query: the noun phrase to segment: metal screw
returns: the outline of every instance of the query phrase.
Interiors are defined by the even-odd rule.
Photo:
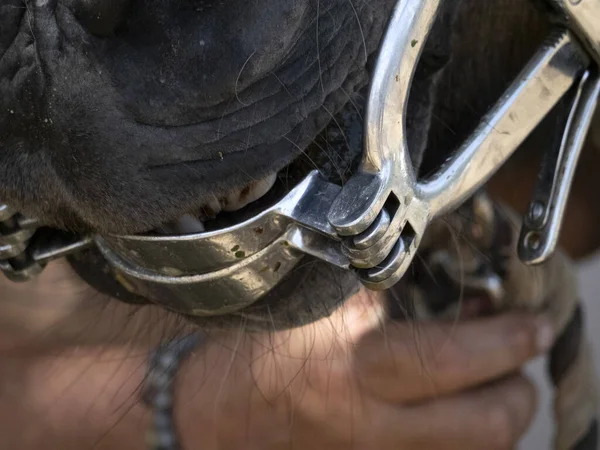
[[[525,240],[525,244],[531,251],[535,251],[540,248],[541,242],[540,235],[536,232],[531,232],[526,236]]]

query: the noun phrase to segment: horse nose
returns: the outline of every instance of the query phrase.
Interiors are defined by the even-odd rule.
[[[73,11],[79,21],[92,35],[105,36],[112,34],[119,25],[123,19],[130,2],[129,0],[67,0],[65,2]]]

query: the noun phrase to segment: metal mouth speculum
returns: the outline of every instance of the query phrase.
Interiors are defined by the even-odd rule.
[[[342,187],[328,182],[313,172],[277,204],[253,218],[233,227],[211,232],[179,236],[105,236],[96,238],[96,243],[123,283],[133,291],[178,312],[202,316],[230,313],[253,303],[277,285],[307,254],[345,269],[356,269],[363,284],[373,290],[388,289],[403,276],[415,255],[428,224],[437,217],[458,207],[493,175],[570,89],[579,83],[580,87],[562,147],[545,167],[553,176],[538,191],[530,221],[526,220],[519,250],[523,260],[534,263],[544,260],[554,249],[576,160],[588,128],[600,87],[598,72],[600,55],[600,0],[551,0],[552,5],[568,18],[564,27],[558,27],[472,134],[444,165],[430,178],[419,181],[411,164],[405,129],[408,95],[419,57],[443,0],[399,0],[389,24],[373,76],[366,110],[364,152],[359,171]],[[538,234],[537,244],[532,247],[531,230]]]

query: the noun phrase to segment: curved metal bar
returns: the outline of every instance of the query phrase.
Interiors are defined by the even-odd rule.
[[[416,180],[407,148],[406,131],[406,112],[410,87],[420,56],[441,4],[441,0],[419,0],[415,1],[399,1],[394,11],[381,46],[380,52],[372,79],[366,111],[364,153],[360,171],[348,181],[332,205],[328,217],[329,221],[341,236],[353,236],[365,231],[373,222],[379,214],[391,192],[409,192]],[[403,206],[410,202],[411,198],[404,198]]]
[[[560,149],[556,154],[548,153],[550,161],[546,165],[552,172],[550,186],[546,186],[546,178],[542,177],[532,200],[528,213],[525,217],[519,240],[518,251],[520,259],[527,264],[538,264],[547,260],[554,252],[557,246],[563,218],[576,168],[600,95],[600,76],[596,69],[594,72],[587,72],[581,80],[563,136]]]
[[[306,254],[345,269],[351,269],[349,261],[341,251],[338,237],[326,219],[327,211],[341,187],[324,181],[315,170],[278,203],[260,214],[236,226],[216,231],[178,236],[97,236],[96,245],[117,274],[119,279],[127,288],[172,310],[189,315],[207,316],[231,313],[255,302],[278,284]]]
[[[481,121],[478,127],[445,166],[429,180],[417,186],[418,196],[429,205],[431,216],[437,216],[454,209],[486,182],[514,152],[580,77],[589,64],[589,59],[568,31],[560,30],[554,41],[542,47],[505,93],[503,97]]]
[[[384,63],[376,68],[374,92],[369,101],[375,104],[367,123],[379,128],[367,132],[365,161],[383,161],[380,172],[368,173],[365,168],[346,184],[332,206],[329,217],[332,224],[341,235],[354,235],[354,241],[344,241],[344,252],[354,267],[360,268],[361,281],[370,289],[388,289],[403,276],[415,254],[421,238],[431,220],[456,208],[486,182],[502,165],[578,80],[590,64],[590,59],[567,29],[559,29],[549,42],[540,49],[498,102],[482,120],[470,137],[429,180],[417,181],[412,167],[408,164],[409,154],[404,137],[404,125],[407,94],[399,96],[405,104],[399,105],[394,101],[382,102],[381,98],[393,98],[398,92],[395,84],[381,81],[390,79],[390,64]],[[433,11],[423,5],[433,5],[423,0],[421,9],[410,10],[409,19],[424,33],[431,24]],[[384,44],[384,50],[398,37],[401,41],[398,47],[410,53],[402,44],[407,35],[390,28]],[[391,218],[377,233],[372,229],[373,222],[385,209]],[[368,226],[368,234],[381,236],[369,248],[354,242],[361,242]],[[403,73],[412,75],[416,62],[405,56],[397,60],[408,61]],[[410,15],[415,11],[430,19]],[[369,143],[378,145],[369,147]]]
[[[406,113],[411,83],[424,45],[443,0],[399,0],[389,23],[373,76],[366,112],[364,154],[358,171],[342,188],[324,181],[314,172],[276,205],[244,223],[214,232],[183,236],[107,236],[97,240],[107,259],[148,297],[156,298],[187,314],[216,314],[238,309],[257,300],[280,281],[280,277],[298,262],[301,255],[308,254],[340,267],[357,269],[362,283],[370,289],[385,289],[395,284],[404,274],[415,255],[426,228],[433,219],[456,208],[486,182],[502,165],[570,89],[594,64],[586,52],[596,52],[600,33],[597,23],[581,14],[591,9],[600,13],[600,0],[550,0],[568,14],[577,34],[561,28],[540,49],[498,102],[483,118],[474,132],[443,166],[428,180],[418,180],[410,161],[406,137]],[[563,211],[566,194],[561,186],[552,221],[553,233]],[[587,129],[583,123],[574,129],[574,148]],[[276,276],[265,277],[260,270],[277,265]],[[226,299],[228,304],[219,306],[205,296],[207,292],[213,300]],[[588,117],[591,103],[586,102],[582,118]],[[591,88],[588,97],[597,96],[597,89]],[[578,39],[591,33],[582,46]],[[549,233],[549,252],[555,237]],[[569,181],[573,174],[567,172],[562,179]]]

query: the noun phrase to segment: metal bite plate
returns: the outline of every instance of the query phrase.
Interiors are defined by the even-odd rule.
[[[570,167],[571,148],[578,149],[598,92],[597,52],[600,47],[597,24],[600,20],[600,0],[581,0],[573,7],[573,0],[551,0],[564,14],[574,16],[567,26],[556,28],[493,108],[484,116],[472,134],[432,176],[423,180],[418,179],[411,164],[406,136],[406,113],[411,84],[420,56],[443,0],[400,0],[391,17],[372,78],[365,119],[364,153],[359,169],[343,187],[328,182],[314,172],[274,206],[238,225],[212,232],[178,236],[97,236],[96,244],[126,287],[183,314],[208,315],[231,313],[255,302],[283,280],[306,254],[344,269],[355,269],[365,287],[376,290],[389,288],[403,276],[415,255],[427,226],[435,219],[453,210],[483,186],[572,87],[580,84],[580,93],[564,147],[568,151],[555,153],[554,166]],[[551,176],[553,188],[548,197],[557,205],[546,214],[553,230],[560,228],[565,188],[572,176],[570,169],[558,177]],[[593,13],[598,20],[589,20],[575,8]]]

